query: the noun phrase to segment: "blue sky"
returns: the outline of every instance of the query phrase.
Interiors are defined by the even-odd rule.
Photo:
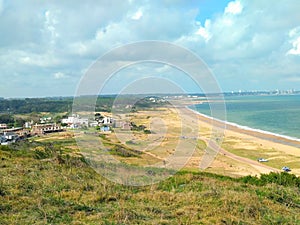
[[[156,40],[167,41],[188,49],[196,54],[204,61],[215,76],[220,86],[223,91],[248,90],[300,89],[300,3],[296,0],[279,0],[275,2],[267,0],[236,0],[232,1],[216,0],[155,0],[110,0],[68,1],[0,0],[0,78],[1,82],[0,97],[68,96],[74,95],[79,82],[93,62],[105,53],[116,47],[133,42],[147,40]],[[127,82],[131,82],[130,77],[139,77],[139,73],[150,73],[154,76],[165,76],[184,85],[185,90],[189,92],[199,91],[182,74],[173,68],[165,69],[164,65],[136,65],[135,67],[126,69],[119,74],[120,79],[116,79],[106,87],[106,92],[119,92],[117,87],[122,88]]]

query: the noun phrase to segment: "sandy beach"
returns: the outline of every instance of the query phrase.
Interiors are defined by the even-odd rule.
[[[290,165],[292,172],[297,175],[300,175],[300,142],[279,136],[261,132],[257,132],[252,130],[243,129],[237,126],[226,124],[226,128],[224,131],[224,138],[219,153],[214,161],[208,169],[213,171],[218,167],[224,167],[224,173],[228,170],[236,170],[233,174],[242,175],[258,175],[262,173],[267,173],[273,171],[280,171],[281,168],[286,165]],[[205,116],[186,107],[179,108],[184,114],[189,115],[195,114],[197,116],[200,127],[205,129],[211,131],[212,125],[219,127],[224,127],[224,123]],[[226,166],[226,158],[232,159],[236,162],[239,162],[237,166],[232,165]],[[266,163],[261,163],[256,160],[262,156],[270,161]],[[210,136],[209,132],[200,133],[201,138]],[[241,168],[249,166],[247,174],[247,168]]]
[[[226,124],[226,129],[224,129],[224,137],[219,138],[223,141],[214,146],[210,145],[210,148],[218,152],[205,169],[205,171],[232,176],[259,175],[263,173],[276,172],[280,172],[283,166],[287,166],[291,168],[293,174],[300,175],[300,142],[275,135],[239,128],[241,127]],[[211,142],[212,129],[213,125],[217,129],[224,126],[223,122],[214,120],[187,108],[188,104],[186,102],[177,108],[168,107],[157,110],[145,111],[140,111],[132,115],[132,119],[138,124],[142,124],[150,128],[151,119],[158,118],[163,121],[164,126],[167,126],[167,132],[162,139],[162,134],[152,134],[152,138],[147,141],[147,135],[136,134],[131,140],[138,143],[140,139],[143,145],[154,145],[152,140],[157,140],[154,149],[145,148],[144,152],[158,159],[167,158],[174,153],[181,134],[178,133],[180,129],[189,130],[185,134],[187,143],[197,139],[197,146],[196,150],[190,159],[183,168],[190,170],[201,170],[200,166],[204,156],[207,151],[206,146]],[[268,162],[258,162],[257,158],[263,158],[268,160]],[[139,149],[142,145],[137,145]]]

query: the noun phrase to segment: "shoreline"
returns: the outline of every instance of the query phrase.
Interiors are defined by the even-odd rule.
[[[238,132],[258,138],[269,141],[275,142],[281,144],[288,145],[294,147],[300,148],[300,139],[288,136],[278,134],[263,130],[253,128],[226,121],[224,121],[208,116],[190,108],[188,107],[190,106],[185,106],[186,109],[196,114],[200,117],[202,121],[211,124],[213,124],[219,127],[224,128],[224,130],[232,130],[230,131]]]

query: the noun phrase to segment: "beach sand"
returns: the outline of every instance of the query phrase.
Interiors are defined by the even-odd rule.
[[[218,172],[222,172],[222,166],[224,170],[223,173],[225,174],[229,172],[236,175],[258,175],[262,173],[267,173],[273,171],[279,171],[284,166],[290,166],[293,174],[300,175],[300,142],[274,135],[245,129],[235,126],[226,124],[226,129],[224,129],[224,136],[220,151],[214,162],[213,162],[208,170]],[[211,136],[212,124],[216,127],[224,127],[224,123],[212,119],[184,107],[179,109],[184,113],[188,114],[191,113],[196,113],[200,127],[205,130],[209,130],[211,132],[201,133],[200,131],[200,138]],[[263,163],[257,162],[257,158],[265,158],[269,160],[269,162]],[[228,169],[228,164],[225,158],[229,158],[235,161],[234,165],[230,164]]]
[[[220,145],[213,146],[218,153],[211,161],[207,163],[207,167],[204,170],[199,168],[205,154],[205,147],[198,147],[184,167],[184,169],[196,171],[202,170],[214,173],[232,176],[235,177],[249,175],[259,175],[263,173],[276,172],[280,172],[283,166],[290,166],[292,174],[300,175],[300,148],[295,146],[300,146],[299,142],[272,135],[244,129],[228,124],[224,130],[224,137],[222,143],[220,140]],[[174,154],[178,140],[184,138],[191,142],[195,139],[203,142],[208,146],[212,133],[212,122],[217,130],[225,124],[219,121],[214,121],[188,108],[184,104],[176,108],[161,108],[160,110],[142,111],[134,113],[133,120],[138,124],[142,124],[151,129],[150,120],[154,118],[159,118],[167,128],[166,134],[153,134],[151,139],[147,144],[147,138],[140,136],[135,136],[134,142],[138,142],[138,139],[143,139],[145,145],[150,144],[151,141],[160,139],[160,143],[156,143],[156,149],[148,149],[144,151],[158,158],[167,158],[172,154]],[[262,163],[257,161],[258,158],[264,158],[270,161]],[[187,137],[182,137],[179,131],[180,129],[187,130],[184,134]],[[161,135],[165,136],[163,139]]]

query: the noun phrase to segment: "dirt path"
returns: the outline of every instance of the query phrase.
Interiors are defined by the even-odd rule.
[[[226,157],[228,157],[242,163],[245,163],[257,169],[262,173],[276,172],[280,172],[280,170],[274,168],[263,164],[253,160],[236,155],[228,151],[227,151],[219,146],[214,142],[209,142],[209,140],[205,139],[202,140],[205,141],[208,147],[209,145],[214,151],[218,151],[219,149],[219,153],[217,154],[221,154],[225,156]]]

